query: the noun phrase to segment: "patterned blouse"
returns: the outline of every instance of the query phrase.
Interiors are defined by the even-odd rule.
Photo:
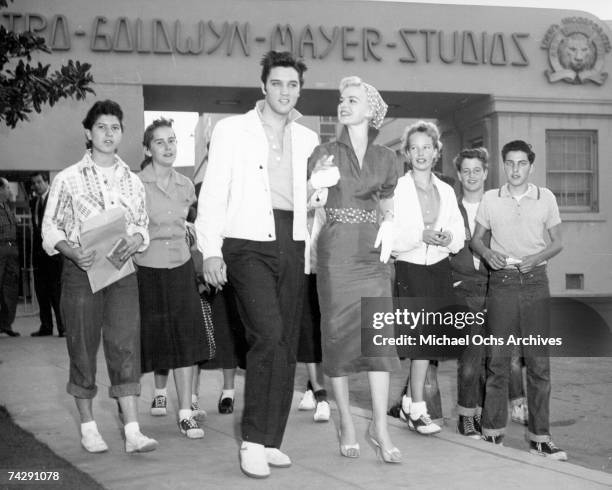
[[[73,248],[80,247],[80,232],[82,223],[89,218],[114,207],[124,208],[128,235],[140,233],[144,239],[139,251],[146,249],[149,243],[148,218],[145,207],[145,190],[141,181],[118,156],[116,156],[111,178],[106,178],[92,160],[91,153],[87,151],[82,160],[61,171],[54,179],[50,191],[42,227],[43,247],[50,256],[58,253],[54,246],[64,239]]]

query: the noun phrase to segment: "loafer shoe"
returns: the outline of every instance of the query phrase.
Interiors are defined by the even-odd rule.
[[[265,447],[265,453],[268,465],[273,467],[282,468],[287,468],[291,466],[292,462],[288,455],[287,455],[276,448],[269,448]]]
[[[229,414],[233,413],[234,407],[234,399],[232,398],[227,397],[223,398],[220,398],[218,404],[218,412],[221,414]]]
[[[270,468],[268,463],[264,446],[261,444],[251,443],[244,441],[241,446],[239,456],[240,454],[240,467],[242,472],[247,476],[258,479],[267,478],[270,474]]]

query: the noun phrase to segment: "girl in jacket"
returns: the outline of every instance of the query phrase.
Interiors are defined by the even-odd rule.
[[[465,234],[463,222],[452,187],[438,179],[432,171],[439,158],[442,145],[437,127],[431,122],[419,121],[406,128],[402,140],[402,149],[412,167],[398,182],[395,193],[395,224],[394,253],[396,260],[395,293],[398,298],[398,307],[410,309],[411,302],[402,298],[452,298],[453,294],[449,254],[458,252],[464,246]],[[412,359],[410,364],[409,383],[402,401],[402,414],[407,421],[410,429],[425,435],[435,434],[442,429],[429,418],[424,396],[425,379],[429,363],[428,359]]]

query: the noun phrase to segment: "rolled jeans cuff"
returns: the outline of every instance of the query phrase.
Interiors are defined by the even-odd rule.
[[[466,416],[471,417],[475,416],[478,412],[476,407],[471,408],[460,406],[462,405],[457,405],[457,414],[461,416]]]
[[[483,427],[482,430],[482,435],[485,436],[497,436],[504,435],[506,430],[505,428],[495,429],[488,429]]]
[[[109,389],[109,396],[113,398],[118,398],[128,396],[139,396],[141,391],[141,386],[139,382],[135,382],[133,383],[127,383],[119,385],[111,386]]]
[[[68,382],[66,387],[67,393],[71,395],[76,398],[87,399],[92,399],[96,396],[97,392],[97,385],[92,388],[85,388],[72,383]]]
[[[549,434],[543,434],[537,435],[530,432],[527,433],[527,439],[528,437],[529,441],[542,443],[546,443],[551,441],[551,435]]]

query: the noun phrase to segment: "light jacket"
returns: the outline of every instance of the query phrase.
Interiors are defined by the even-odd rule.
[[[276,241],[267,165],[268,161],[268,142],[257,110],[253,109],[245,114],[231,117],[219,121],[214,129],[211,137],[208,166],[199,197],[197,218],[195,224],[199,248],[205,259],[215,256],[222,257],[221,248],[225,237],[237,238],[258,241]],[[315,132],[295,122],[288,122],[291,126],[291,138],[294,212],[293,239],[297,241],[305,240],[307,235],[306,213],[307,195],[307,180],[306,175],[307,159],[318,144],[318,137]]]
[[[399,260],[421,265],[432,265],[459,251],[464,245],[465,237],[464,222],[457,204],[457,199],[452,187],[442,181],[432,174],[433,183],[437,188],[440,198],[440,207],[438,217],[434,229],[452,232],[452,239],[447,247],[427,245],[422,239],[422,235],[425,228],[416,188],[411,171],[398,180],[394,200],[395,207],[393,255]]]

